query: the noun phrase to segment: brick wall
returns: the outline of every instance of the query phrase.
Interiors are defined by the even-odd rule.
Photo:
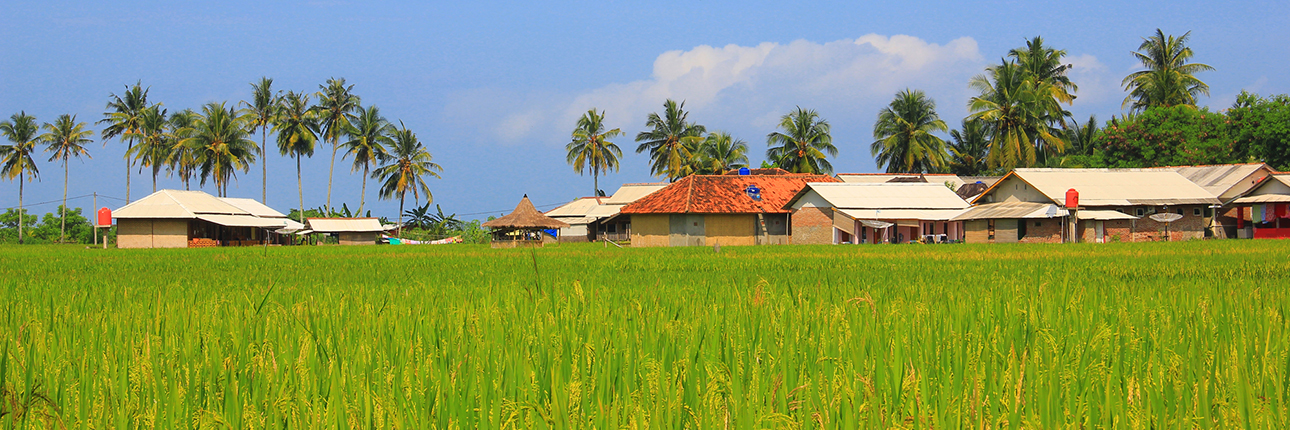
[[[803,207],[791,215],[792,231],[792,244],[833,244],[833,222],[830,215],[831,208]]]
[[[1052,219],[1020,219],[1016,221],[1026,223],[1026,235],[1018,241],[1021,243],[1062,243],[1062,221],[1059,217]],[[1039,226],[1034,225],[1038,222]]]

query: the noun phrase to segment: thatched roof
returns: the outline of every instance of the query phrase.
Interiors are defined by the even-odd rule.
[[[483,223],[483,227],[498,229],[513,228],[511,229],[530,228],[554,229],[569,227],[569,224],[546,216],[539,212],[525,195],[514,210],[508,215]]]

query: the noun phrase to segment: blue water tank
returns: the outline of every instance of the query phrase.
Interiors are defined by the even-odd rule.
[[[738,174],[741,175],[749,175],[751,174],[751,170],[747,167],[743,167],[738,170]]]

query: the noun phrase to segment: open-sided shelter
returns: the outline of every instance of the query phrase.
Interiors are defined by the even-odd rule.
[[[543,246],[545,242],[554,240],[553,236],[548,234],[543,230],[556,230],[562,228],[568,228],[569,224],[547,216],[538,211],[525,194],[515,209],[508,215],[483,223],[482,227],[491,228],[492,248],[504,248],[522,246]]]
[[[790,243],[789,210],[784,207],[787,201],[810,182],[837,182],[833,177],[825,175],[779,174],[775,175],[692,175],[683,178],[622,208],[619,217],[630,217],[632,246],[640,247],[661,246],[749,245]]]
[[[1047,242],[1052,243],[1072,241],[1102,242],[1110,240],[1137,241],[1162,240],[1168,231],[1168,240],[1183,240],[1204,237],[1209,220],[1204,216],[1206,208],[1219,202],[1212,194],[1175,171],[1167,169],[1067,169],[1025,168],[1012,171],[975,199],[973,207],[952,220],[964,222],[967,242]],[[1078,206],[1073,215],[1065,209],[1066,196],[1069,189],[1078,191]],[[1168,222],[1158,221],[1150,216],[1164,213],[1175,213],[1178,219]]]
[[[885,183],[809,183],[786,204],[793,212],[792,220],[793,244],[902,243],[918,241],[929,243],[942,243],[962,240],[962,222],[949,221],[966,210],[969,204],[942,183],[926,183],[889,182]]]
[[[381,224],[378,218],[306,218],[309,234],[323,234],[335,236],[339,245],[376,245],[379,235],[386,230]]]
[[[169,190],[158,191],[112,212],[118,226],[117,237],[117,248],[170,248],[259,245],[266,243],[288,243],[287,237],[273,232],[300,228],[301,224],[287,219],[284,215],[251,199],[220,198],[201,191]]]

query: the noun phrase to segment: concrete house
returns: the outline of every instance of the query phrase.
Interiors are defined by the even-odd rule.
[[[792,211],[791,227],[794,244],[845,244],[907,243],[912,242],[941,243],[963,240],[963,222],[950,220],[965,211],[970,205],[942,183],[889,183],[809,183],[787,203],[786,207]]]
[[[624,206],[665,187],[667,183],[636,183],[623,185],[610,197],[583,197],[549,211],[545,215],[569,224],[569,228],[560,228],[558,238],[559,242],[573,242],[598,241],[602,238],[613,241],[621,241],[630,240],[630,226],[629,217],[615,217]]]
[[[1290,172],[1267,176],[1254,187],[1233,201],[1238,237],[1261,239],[1290,239]]]
[[[622,208],[619,217],[630,217],[632,246],[639,247],[785,244],[790,243],[789,210],[784,205],[809,182],[837,182],[834,178],[824,175],[794,175],[693,175],[685,177]]]
[[[1245,164],[1190,166],[1164,167],[1159,169],[1173,170],[1205,189],[1220,200],[1222,208],[1206,208],[1205,216],[1210,217],[1213,209],[1217,209],[1218,216],[1212,218],[1210,229],[1210,237],[1223,238],[1238,238],[1238,227],[1237,206],[1232,204],[1235,199],[1247,193],[1267,177],[1275,172],[1264,163]]]
[[[1040,242],[1054,243],[1075,241],[1100,242],[1116,240],[1127,241],[1182,240],[1204,238],[1211,219],[1205,216],[1205,209],[1220,202],[1212,194],[1175,171],[1167,169],[1055,169],[1027,168],[1010,172],[974,200],[974,206],[952,220],[964,222],[967,241],[975,243]],[[1078,207],[1073,215],[1065,209],[1066,194],[1071,188],[1079,193]],[[1157,219],[1167,219],[1164,213],[1177,214],[1178,220],[1166,222]]]
[[[113,211],[113,218],[118,221],[117,248],[171,248],[260,245],[266,243],[285,243],[285,237],[281,233],[297,230],[303,227],[300,223],[288,220],[286,216],[256,201],[249,199],[219,198],[201,191],[161,190]]]

